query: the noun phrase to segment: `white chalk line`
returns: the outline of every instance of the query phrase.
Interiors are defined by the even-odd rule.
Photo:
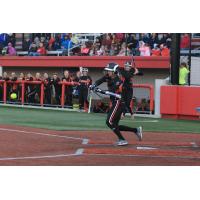
[[[75,156],[79,156],[83,154],[84,150],[85,149],[79,148],[81,149],[77,149],[75,153],[69,154],[61,154],[51,155],[35,156],[31,156],[15,157],[10,157],[0,158],[0,161],[6,161],[19,160],[23,160],[36,159],[55,158],[70,157]]]
[[[63,138],[67,139],[80,140],[84,141],[88,139],[76,137],[66,136],[59,135],[53,134],[52,134],[37,132],[28,131],[13,129],[0,128],[0,131],[8,131],[13,132],[24,133],[38,135],[52,137]]]
[[[156,123],[160,121],[157,120],[143,120],[145,121],[141,120],[133,120],[135,119],[128,120],[124,119],[126,120],[123,119],[122,121],[127,122],[134,121],[132,122],[139,123]]]
[[[93,154],[84,153],[83,156],[105,156],[120,157],[136,157],[151,158],[163,158],[178,159],[195,159],[200,160],[200,157],[180,156],[158,156],[148,155],[144,155],[128,154],[106,154],[100,153],[102,154],[97,154],[93,153]]]

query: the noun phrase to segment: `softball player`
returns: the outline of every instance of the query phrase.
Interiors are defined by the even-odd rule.
[[[127,145],[128,141],[125,139],[121,133],[121,131],[125,131],[132,132],[137,136],[140,141],[142,140],[142,128],[141,126],[137,128],[133,128],[126,126],[122,125],[118,125],[121,118],[122,113],[124,112],[125,106],[125,102],[123,98],[123,83],[120,79],[118,75],[119,67],[119,65],[115,63],[110,63],[106,66],[105,70],[107,73],[105,76],[95,82],[95,84],[90,86],[90,89],[96,92],[101,93],[107,95],[109,95],[112,101],[112,106],[109,111],[107,117],[106,123],[109,128],[115,133],[118,138],[118,140],[116,144],[119,146]],[[96,87],[99,85],[103,83],[103,82],[107,82],[108,87],[108,91],[104,91]]]

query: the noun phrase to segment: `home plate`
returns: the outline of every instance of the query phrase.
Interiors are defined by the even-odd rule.
[[[140,146],[136,147],[136,149],[141,150],[153,150],[158,148],[152,147],[147,147],[143,146]]]

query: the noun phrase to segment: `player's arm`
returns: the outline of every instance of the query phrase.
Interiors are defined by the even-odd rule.
[[[90,85],[90,89],[93,90],[98,86],[105,82],[106,82],[106,76],[103,76],[103,77],[99,79],[92,85]]]
[[[136,68],[132,68],[134,69],[131,69],[131,73],[134,77],[136,75],[140,76],[144,75],[142,74],[144,73]]]
[[[119,99],[121,99],[121,95],[119,94],[108,91],[101,90],[100,88],[95,88],[94,91],[102,94],[115,97]]]

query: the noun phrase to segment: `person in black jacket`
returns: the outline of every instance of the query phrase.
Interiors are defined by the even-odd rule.
[[[44,81],[43,79],[44,83],[44,101],[45,99],[44,103],[50,105],[51,103],[51,79],[47,73],[44,73]]]
[[[88,89],[91,84],[92,84],[92,80],[90,76],[88,74],[88,69],[86,68],[82,68],[81,71],[81,75],[79,79],[79,84],[80,82],[79,89],[79,107],[80,109],[84,109],[84,105],[86,105],[88,108],[88,104],[89,104],[87,99],[88,95]]]
[[[122,125],[118,125],[121,118],[121,116],[125,108],[125,103],[123,97],[123,83],[120,79],[118,75],[118,73],[119,65],[115,63],[110,63],[106,66],[105,71],[107,71],[107,75],[96,81],[95,84],[90,86],[90,89],[94,91],[94,92],[98,92],[110,96],[112,101],[112,106],[109,111],[107,117],[106,123],[109,128],[115,133],[118,138],[117,146],[121,146],[129,144],[128,143],[125,139],[121,133],[121,131],[126,131],[135,133],[139,140],[141,141],[142,139],[142,128],[141,126],[137,128],[133,128],[126,126]],[[107,82],[108,86],[108,91],[103,91],[96,87],[99,85],[104,82]]]
[[[61,85],[59,84],[60,80],[60,79],[55,72],[53,75],[53,78],[51,79],[52,89],[52,94],[54,95],[56,102],[57,105],[60,105],[61,91]]]
[[[36,90],[33,84],[26,84],[25,87],[25,96],[26,102],[30,103],[31,104],[35,103],[35,96]],[[24,80],[29,81],[34,81],[34,79],[32,75],[30,74],[32,73],[28,73],[26,79]]]
[[[65,85],[65,102],[66,106],[70,107],[71,109],[72,107],[72,97],[73,87],[71,85],[67,85],[66,87]],[[64,77],[62,79],[63,82],[72,82],[72,80],[70,76],[70,74],[68,70],[65,70],[64,73]]]

